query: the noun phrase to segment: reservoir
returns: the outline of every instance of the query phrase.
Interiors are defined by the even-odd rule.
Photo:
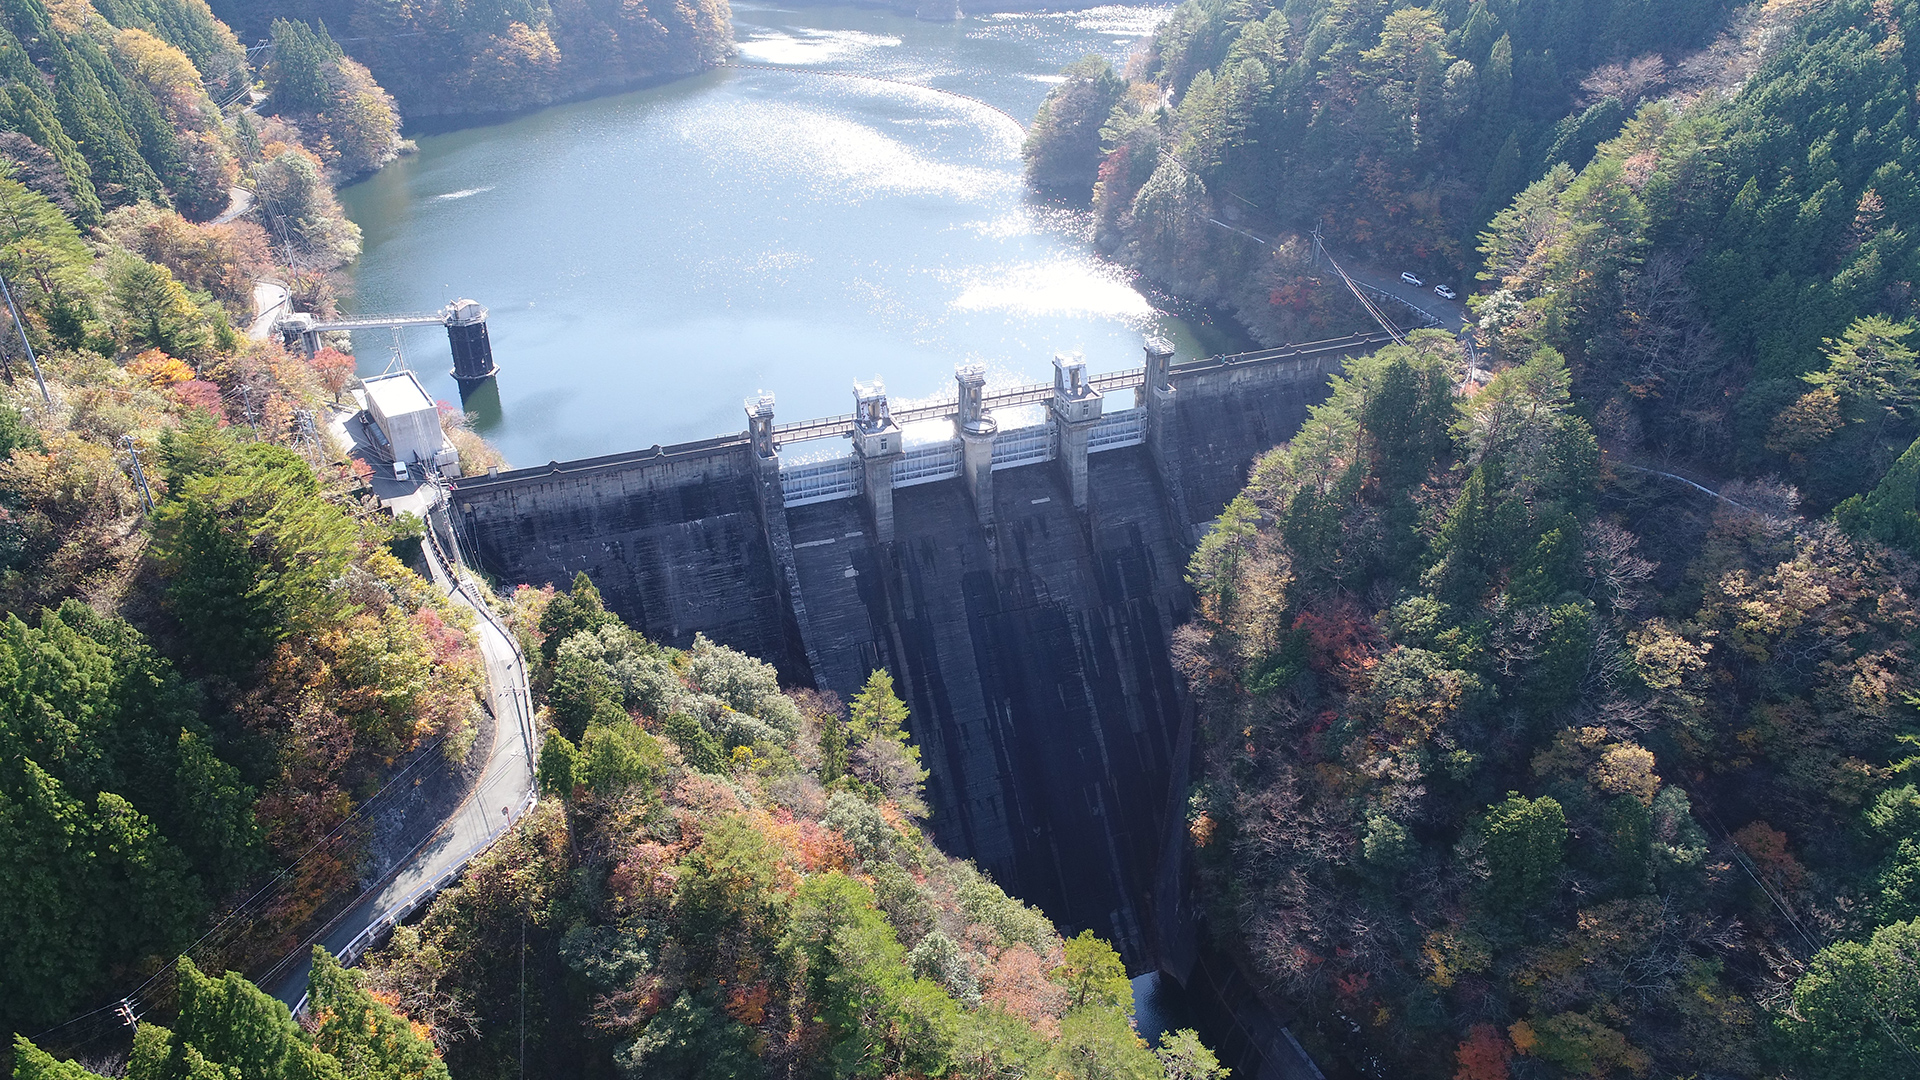
[[[419,138],[419,150],[341,194],[366,239],[347,309],[362,312],[421,311],[467,296],[486,304],[500,378],[471,401],[479,429],[519,467],[741,431],[743,398],[772,392],[782,422],[850,411],[852,383],[883,377],[895,401],[952,395],[955,364],[986,364],[990,386],[1049,380],[1054,352],[1082,352],[1094,373],[1139,365],[1144,334],[1167,335],[1184,358],[1219,351],[1235,343],[1169,313],[1150,291],[1093,251],[1088,214],[1038,202],[1022,184],[1022,132],[1065,63],[1096,52],[1120,64],[1171,10],[1163,6],[1112,6],[1075,12],[978,16],[938,24],[875,8],[733,6],[738,65],[689,79],[550,109],[505,122]],[[459,400],[441,331],[361,332],[354,341],[363,374],[385,369],[398,347],[438,398]]]

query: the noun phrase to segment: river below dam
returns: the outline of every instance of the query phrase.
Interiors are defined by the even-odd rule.
[[[937,24],[870,7],[781,8],[734,5],[738,65],[642,90],[542,110],[515,120],[418,138],[419,149],[341,195],[366,237],[347,308],[361,313],[432,310],[459,296],[486,304],[499,378],[469,401],[478,428],[518,467],[741,431],[743,398],[772,392],[782,421],[849,412],[852,382],[882,376],[896,401],[951,394],[956,363],[986,364],[990,386],[1049,380],[1055,352],[1082,352],[1092,372],[1138,366],[1145,333],[1166,335],[1186,358],[1238,346],[1224,329],[1178,316],[1090,245],[1088,213],[1040,203],[1023,186],[1019,122],[1029,122],[1063,65],[1092,52],[1120,63],[1172,9],[1166,6],[1109,6],[1075,12],[990,15]],[[444,334],[434,328],[357,333],[355,345],[363,374],[386,369],[397,347],[438,398],[457,401]]]

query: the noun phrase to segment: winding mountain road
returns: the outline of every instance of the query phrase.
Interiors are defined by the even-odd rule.
[[[1384,294],[1420,314],[1434,320],[1437,328],[1457,331],[1472,320],[1460,297],[1453,300],[1444,299],[1432,290],[1436,284],[1447,284],[1464,295],[1465,290],[1460,282],[1437,282],[1429,279],[1424,286],[1417,287],[1406,284],[1395,271],[1390,271],[1348,258],[1341,258],[1341,266],[1353,280],[1372,291]]]
[[[507,830],[532,805],[534,781],[531,754],[532,722],[525,664],[512,638],[485,607],[473,600],[441,557],[435,543],[422,545],[435,583],[455,602],[475,612],[475,633],[485,661],[489,689],[484,721],[492,728],[480,736],[491,740],[487,761],[467,795],[431,835],[374,888],[274,968],[261,985],[279,999],[296,1008],[305,995],[312,945],[319,944],[351,965],[392,928],[456,879],[467,863]]]
[[[271,333],[273,325],[278,319],[293,313],[292,298],[287,286],[276,281],[261,279],[255,282],[253,290],[255,317],[248,327],[247,334],[250,340],[265,341]]]
[[[230,201],[227,208],[209,223],[216,225],[227,224],[248,213],[255,204],[254,192],[242,187],[234,186],[229,188]]]

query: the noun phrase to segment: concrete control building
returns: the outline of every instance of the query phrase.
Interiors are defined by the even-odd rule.
[[[429,463],[448,476],[460,476],[458,454],[446,437],[440,425],[438,406],[411,370],[402,371],[362,379],[361,397],[395,461],[406,462],[411,469]]]

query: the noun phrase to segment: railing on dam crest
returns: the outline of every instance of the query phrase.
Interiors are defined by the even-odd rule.
[[[1089,436],[1088,452],[1092,453],[1138,445],[1145,443],[1147,428],[1147,412],[1145,408],[1138,407],[1103,415]]]
[[[960,475],[962,451],[958,441],[949,441],[926,444],[908,449],[891,468],[891,484],[897,488],[949,479]]]
[[[856,413],[773,425],[769,396],[748,403],[759,427],[749,435],[763,455],[776,456],[784,446],[839,436],[853,438],[856,452],[779,467],[782,502],[789,507],[860,496],[867,482],[860,446],[890,445],[889,487],[899,488],[954,478],[964,473],[963,441],[956,435],[940,441],[909,446],[871,442],[911,424],[944,419],[977,432],[992,431],[992,413],[1033,405],[1048,405],[1048,417],[1040,422],[998,431],[992,438],[991,472],[1051,461],[1063,454],[1059,424],[1062,417],[1079,417],[1085,435],[1084,452],[1090,454],[1145,444],[1150,420],[1144,397],[1151,380],[1308,358],[1387,343],[1379,334],[1354,336],[1170,365],[1171,348],[1149,354],[1156,365],[1088,376],[1079,358],[1057,357],[1055,382],[1017,386],[988,392],[978,368],[961,368],[958,398],[890,411],[879,383],[856,393]],[[1096,399],[1126,389],[1136,390],[1136,407],[1103,414]]]
[[[997,434],[993,442],[992,469],[997,470],[1050,461],[1053,455],[1053,432],[1050,424],[1032,426],[1007,430]]]
[[[849,455],[825,460],[781,467],[779,473],[784,505],[792,507],[858,496],[862,491],[861,469],[857,460]]]
[[[855,497],[863,493],[862,468],[858,456],[850,454],[779,467],[779,474],[784,506],[791,507]],[[891,486],[896,489],[956,478],[961,474],[963,458],[962,444],[958,438],[909,447],[891,466]],[[993,471],[1053,461],[1057,451],[1052,425],[1044,423],[1001,431],[994,436],[992,466]],[[1141,445],[1146,441],[1147,410],[1137,407],[1102,416],[1089,435],[1087,450],[1089,454]]]
[[[961,477],[966,471],[962,429],[978,435],[992,432],[990,472],[1073,457],[1084,473],[1084,456],[1148,443],[1151,419],[1146,405],[1153,386],[1174,389],[1217,372],[1237,381],[1242,371],[1356,352],[1390,343],[1383,334],[1355,334],[1347,337],[1171,364],[1172,346],[1148,345],[1148,366],[1088,375],[1079,357],[1056,357],[1056,380],[987,391],[980,368],[961,368],[958,397],[889,411],[879,383],[856,395],[857,412],[782,424],[773,423],[771,396],[748,401],[749,432],[736,435],[460,479],[453,486],[462,496],[517,485],[617,473],[638,465],[685,465],[690,468],[745,451],[777,465],[780,501],[788,508],[867,494],[869,467],[885,467],[891,489]],[[786,447],[835,437],[851,438],[849,450],[801,461],[786,461]],[[954,436],[905,446],[905,426],[942,419],[954,422]],[[1038,405],[1045,407],[1045,419],[994,432],[993,414]],[[1108,413],[1098,407],[1104,395],[1134,389],[1136,406]],[[1085,438],[1070,449],[1063,442],[1063,423]],[[876,458],[863,457],[881,445],[887,448]]]

